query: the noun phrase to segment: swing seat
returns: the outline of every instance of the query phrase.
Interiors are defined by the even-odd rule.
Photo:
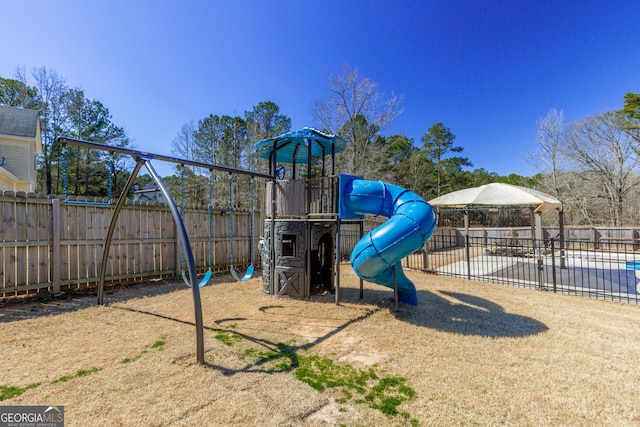
[[[233,266],[231,266],[230,271],[231,275],[233,276],[236,281],[245,281],[249,280],[252,276],[254,272],[254,266],[250,265],[247,270],[244,276],[240,277],[238,273]]]
[[[201,288],[205,286],[209,281],[211,279],[212,273],[212,272],[210,268],[205,274],[203,278],[199,283],[198,287]],[[182,272],[182,276],[183,280],[188,287],[192,287],[190,281],[185,272]]]

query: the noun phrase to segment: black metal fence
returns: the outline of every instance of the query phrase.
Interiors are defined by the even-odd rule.
[[[435,234],[425,248],[403,259],[402,264],[406,268],[433,274],[483,282],[491,282],[516,287],[595,298],[633,304],[640,304],[640,254],[637,244],[611,241],[604,244],[600,241],[568,240],[561,246],[559,241],[553,238],[538,240],[519,237],[503,238],[472,237],[459,235],[456,240],[449,235]],[[350,250],[359,238],[359,233],[351,231],[342,234],[342,248]],[[343,257],[348,257],[347,253],[343,252]]]

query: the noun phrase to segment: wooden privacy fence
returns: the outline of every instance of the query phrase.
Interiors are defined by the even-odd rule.
[[[0,297],[45,291],[57,292],[65,288],[80,288],[98,283],[104,242],[114,209],[108,206],[67,205],[55,196],[46,198],[30,193],[0,192]],[[170,210],[165,204],[140,202],[127,202],[120,214],[116,224],[106,270],[106,283],[131,282],[180,275],[183,269],[181,245]],[[203,272],[210,268],[216,272],[229,269],[229,211],[215,209],[212,216],[212,234],[209,230],[209,207],[187,207],[183,216],[198,271]],[[233,211],[233,254],[235,268],[243,268],[249,265],[250,211]],[[263,223],[261,212],[256,210],[254,225],[254,264],[259,264],[258,242]],[[211,264],[209,260],[209,244],[212,249]]]

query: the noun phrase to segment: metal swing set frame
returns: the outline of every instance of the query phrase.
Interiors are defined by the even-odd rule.
[[[194,307],[196,334],[196,358],[199,363],[204,364],[204,334],[200,288],[194,258],[189,239],[180,211],[168,190],[156,172],[151,162],[155,160],[184,165],[225,172],[230,174],[247,175],[252,178],[261,178],[275,181],[275,176],[268,175],[246,170],[199,162],[151,153],[134,150],[81,140],[59,137],[57,141],[63,148],[68,145],[128,155],[134,159],[136,164],[117,201],[104,244],[98,287],[98,304],[104,304],[104,286],[109,249],[119,214],[134,183],[143,165],[144,165],[166,200],[177,228],[178,235],[181,239],[188,273],[188,279],[192,294]]]

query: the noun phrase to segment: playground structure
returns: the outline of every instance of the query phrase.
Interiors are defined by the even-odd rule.
[[[323,133],[311,128],[305,128],[301,131],[291,132],[256,143],[256,155],[269,161],[269,171],[276,178],[267,184],[266,199],[272,205],[266,207],[267,217],[264,230],[264,240],[261,246],[264,292],[269,294],[303,298],[308,298],[313,288],[325,291],[335,291],[336,304],[340,299],[339,269],[340,237],[341,224],[358,223],[362,238],[351,253],[351,265],[359,278],[393,289],[397,307],[397,301],[418,305],[414,284],[403,274],[400,260],[424,246],[435,230],[436,220],[435,213],[428,203],[411,191],[380,181],[369,181],[356,176],[335,175],[335,155],[346,148],[346,142],[340,137]],[[363,236],[362,220],[366,214],[388,217],[388,221]],[[306,180],[296,172],[299,164],[306,165]],[[327,155],[331,158],[331,175],[327,174]],[[291,165],[288,176],[284,164]]]
[[[335,155],[346,148],[346,142],[337,136],[327,135],[306,127],[303,131],[292,132],[256,143],[256,155],[269,161],[269,170],[274,179],[267,183],[265,202],[266,214],[263,239],[259,247],[263,274],[263,291],[268,294],[300,298],[309,298],[312,285],[319,290],[330,291],[336,290],[336,302],[339,301],[339,277],[336,273],[339,269],[339,219],[337,214],[338,184],[335,172]],[[313,162],[320,162],[320,175],[313,177]],[[306,180],[298,171],[299,164],[306,165]],[[331,173],[327,174],[327,154],[331,160]],[[290,165],[288,176],[284,164]]]
[[[196,332],[196,356],[199,363],[204,363],[204,341],[200,287],[209,282],[210,270],[199,281],[190,242],[183,220],[184,201],[180,210],[150,162],[155,160],[207,169],[211,172],[220,171],[229,173],[230,271],[236,280],[246,280],[253,275],[253,259],[245,275],[241,277],[233,266],[232,231],[232,174],[251,176],[252,209],[251,232],[253,238],[253,178],[267,179],[266,217],[260,251],[263,276],[263,291],[269,294],[304,299],[310,297],[312,285],[326,291],[334,291],[336,303],[340,300],[339,272],[340,268],[340,229],[343,222],[358,223],[362,235],[364,214],[386,216],[389,220],[363,237],[351,253],[351,265],[361,280],[360,293],[362,298],[362,279],[394,289],[396,308],[399,301],[417,305],[417,297],[414,285],[402,272],[401,259],[423,247],[435,230],[436,215],[428,203],[411,191],[380,181],[370,181],[347,175],[335,175],[335,154],[346,148],[346,142],[338,136],[326,134],[311,128],[256,142],[256,155],[269,160],[269,175],[260,173],[61,137],[57,139],[60,146],[70,145],[128,155],[135,159],[135,166],[117,201],[104,243],[98,288],[98,304],[103,304],[106,266],[113,234],[119,213],[143,164],[167,202],[182,243],[183,279],[192,291]],[[301,180],[297,173],[298,164],[306,164],[306,180]],[[331,155],[331,175],[326,174],[326,156]],[[292,165],[288,178],[283,163]],[[316,166],[321,170],[314,177]],[[210,192],[210,213],[212,197]]]

